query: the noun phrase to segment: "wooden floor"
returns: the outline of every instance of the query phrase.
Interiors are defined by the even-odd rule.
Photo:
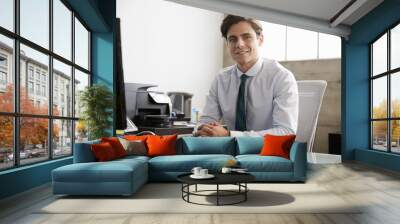
[[[243,223],[247,224],[260,223],[302,223],[306,224],[321,223],[359,223],[400,224],[400,174],[391,172],[357,163],[346,163],[335,165],[311,165],[308,175],[308,182],[319,184],[347,201],[363,202],[368,205],[363,208],[361,213],[353,214],[235,214],[122,214],[34,214],[35,209],[54,200],[49,185],[40,187],[31,191],[0,202],[0,223],[27,223],[31,224],[70,223],[82,223],[87,224],[91,223],[120,224],[155,224],[159,223],[166,224],[195,223],[202,224],[220,224],[224,223],[231,224]]]

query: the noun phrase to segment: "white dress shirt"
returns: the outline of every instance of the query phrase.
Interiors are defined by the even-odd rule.
[[[231,131],[231,136],[264,136],[265,134],[282,135],[295,134],[297,129],[298,113],[298,92],[297,83],[292,73],[274,60],[259,58],[257,62],[245,73],[244,73],[235,65],[226,68],[219,73],[213,82],[206,100],[206,104],[200,119],[200,124],[222,121]],[[245,98],[246,112],[246,127],[247,131],[235,131],[236,108],[238,92],[240,84],[240,77],[243,73],[249,76],[246,82]]]

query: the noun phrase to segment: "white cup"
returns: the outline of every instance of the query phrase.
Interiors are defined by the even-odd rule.
[[[202,174],[200,173],[202,169],[202,167],[194,167],[195,168],[192,168],[191,172],[195,175],[197,175],[198,176]]]
[[[222,168],[221,172],[224,173],[229,173],[233,170],[231,168],[227,167],[222,167]]]
[[[208,169],[201,169],[200,172],[200,176],[207,176],[208,174]]]

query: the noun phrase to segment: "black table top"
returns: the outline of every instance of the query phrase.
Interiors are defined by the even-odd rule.
[[[246,183],[251,182],[255,180],[254,176],[248,173],[225,173],[227,174],[219,173],[214,173],[212,174],[216,177],[209,179],[194,179],[189,176],[193,173],[188,173],[186,174],[178,175],[177,180],[183,183],[190,184],[227,184]]]

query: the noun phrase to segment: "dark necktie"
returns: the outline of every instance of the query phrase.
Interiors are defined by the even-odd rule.
[[[245,131],[246,129],[246,117],[245,98],[245,86],[248,76],[244,74],[240,77],[241,81],[240,85],[237,99],[236,112],[235,130],[240,131]]]

